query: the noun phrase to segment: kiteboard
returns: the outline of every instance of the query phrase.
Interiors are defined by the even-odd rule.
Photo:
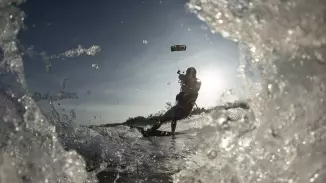
[[[172,132],[159,130],[153,130],[142,127],[136,126],[129,126],[130,128],[134,128],[138,130],[138,131],[142,133],[143,137],[157,137],[172,136]],[[175,132],[175,135],[185,134],[180,132]]]

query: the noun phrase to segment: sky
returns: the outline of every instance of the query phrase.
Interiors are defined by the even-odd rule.
[[[84,124],[91,120],[93,124],[118,122],[122,122],[129,117],[148,115],[164,109],[167,102],[175,103],[175,95],[179,92],[180,86],[177,79],[177,69],[184,70],[191,66],[197,69],[198,77],[202,82],[202,86],[197,103],[199,107],[208,107],[216,105],[222,92],[230,88],[238,87],[237,70],[239,59],[238,48],[236,43],[229,41],[216,34],[212,34],[205,24],[185,9],[185,0],[100,0],[96,1],[86,0],[82,1],[62,0],[29,0],[20,7],[26,14],[25,24],[26,28],[21,32],[19,37],[24,49],[33,46],[35,54],[45,51],[48,55],[58,54],[76,48],[80,45],[87,48],[97,44],[102,50],[93,56],[83,55],[74,58],[58,59],[51,59],[52,69],[48,72],[45,68],[44,62],[40,56],[24,56],[24,66],[29,90],[33,92],[48,92],[55,93],[61,91],[64,78],[69,78],[65,91],[78,93],[79,99],[71,100],[62,100],[54,105],[58,108],[72,108],[76,110],[77,118],[77,123]],[[187,50],[183,52],[170,52],[170,46],[176,44],[187,44]],[[98,65],[98,69],[91,66],[94,64]],[[40,103],[42,107],[47,108],[44,104]]]

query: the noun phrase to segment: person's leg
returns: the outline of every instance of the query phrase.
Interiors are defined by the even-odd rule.
[[[165,122],[173,121],[175,118],[175,122],[177,120],[179,120],[180,116],[180,107],[176,106],[174,106],[169,110],[168,110],[165,114],[161,116],[157,119],[157,123],[154,124],[150,130],[156,130],[160,128],[162,124],[167,123]]]
[[[162,124],[163,123],[173,120],[176,108],[176,106],[173,106],[172,108],[167,111],[164,115],[160,116],[159,120]]]
[[[156,130],[160,128],[162,124],[160,121],[158,121],[148,130]]]
[[[181,100],[180,99],[178,105],[174,106],[174,110],[172,110],[172,116],[171,129],[172,135],[175,135],[175,132],[178,120],[185,119],[190,113],[191,112],[196,100],[198,96],[198,94],[193,95],[195,96],[190,95],[186,95],[183,93]],[[190,101],[193,100],[193,102]]]
[[[177,123],[177,120],[172,120],[171,125],[171,129],[172,135],[175,135],[175,131]]]
[[[171,126],[171,130],[173,137],[175,134],[175,132],[177,124],[177,120],[180,120],[185,118],[186,117],[186,113],[185,112],[182,108],[181,106],[175,106],[175,109],[173,110],[172,119]]]
[[[189,115],[189,111],[187,110],[186,112],[181,106],[177,105],[175,106],[174,106],[163,115],[162,116],[158,118],[157,123],[154,124],[150,130],[156,130],[160,128],[162,124],[166,123],[167,122],[171,121],[171,130],[173,133],[175,132],[177,120],[180,120],[185,118]]]
[[[172,120],[173,119],[174,107],[173,107],[169,110],[163,115],[159,117],[152,118],[152,120],[158,121],[151,127],[150,131],[151,130],[156,130],[160,128],[162,124]]]

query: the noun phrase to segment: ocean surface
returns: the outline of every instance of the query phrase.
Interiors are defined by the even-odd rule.
[[[226,110],[216,110],[212,111],[208,114],[204,114],[193,116],[179,122],[175,136],[162,136],[144,137],[139,130],[122,125],[114,125],[114,127],[107,127],[93,126],[92,128],[84,127],[72,127],[71,124],[61,123],[57,127],[61,141],[66,149],[74,149],[85,158],[88,171],[95,174],[101,182],[173,182],[172,175],[189,166],[187,157],[194,155],[202,149],[205,141],[212,140],[211,138],[217,134],[220,136],[233,134],[239,138],[245,136],[245,134],[255,129],[254,124],[249,120],[246,109],[237,108]],[[219,155],[213,150],[207,154],[208,158],[214,159]],[[160,130],[165,131],[170,131],[170,124],[161,126]],[[234,117],[232,121],[227,121],[226,118],[230,116],[230,112]],[[224,139],[214,139],[219,141]],[[229,143],[227,139],[224,143]]]

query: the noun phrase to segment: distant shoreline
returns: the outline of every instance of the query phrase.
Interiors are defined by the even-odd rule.
[[[98,127],[108,127],[127,126],[132,126],[137,124],[140,125],[146,125],[149,120],[149,118],[158,117],[161,115],[155,115],[157,116],[151,115],[150,115],[146,117],[143,116],[131,117],[124,122],[120,123],[112,123],[96,125],[85,125],[83,126],[91,128]],[[240,101],[235,101],[237,102],[229,103],[228,103],[224,105],[213,107],[208,109],[202,108],[195,108],[190,114],[187,118],[191,117],[192,116],[204,113],[206,114],[212,111],[217,110],[227,110],[227,109],[240,107],[241,108],[248,109],[250,108],[248,102]]]

